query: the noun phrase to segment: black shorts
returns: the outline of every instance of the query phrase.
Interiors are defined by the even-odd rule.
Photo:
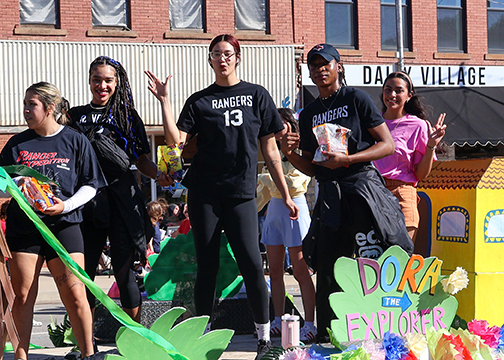
[[[53,248],[49,245],[38,231],[26,236],[20,236],[10,235],[7,230],[6,238],[10,251],[29,253],[45,256],[46,261],[59,257]],[[82,234],[79,225],[73,223],[63,222],[49,228],[55,236],[61,243],[68,253],[84,253],[84,246]]]

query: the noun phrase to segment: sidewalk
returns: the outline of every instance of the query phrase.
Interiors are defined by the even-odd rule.
[[[71,351],[70,347],[55,348],[49,338],[47,326],[51,321],[51,316],[59,325],[63,320],[65,309],[61,302],[53,280],[47,268],[43,268],[40,278],[39,287],[39,292],[36,304],[34,319],[37,321],[42,322],[42,326],[34,327],[32,332],[31,343],[35,345],[46,347],[42,349],[33,349],[29,351],[29,360],[63,360],[65,355]],[[235,335],[232,339],[227,349],[219,360],[229,360],[254,359],[256,354],[257,340],[252,334],[246,334],[244,335]],[[289,294],[293,295],[295,304],[301,313],[303,314],[300,291],[298,285],[293,276],[285,274],[286,289]],[[107,292],[114,280],[113,276],[103,275],[96,277],[95,282],[105,292]],[[105,345],[99,345],[99,350],[104,352],[115,348],[115,344],[109,344]],[[7,353],[3,356],[5,360],[14,360],[14,353]],[[273,346],[280,346],[281,342],[279,338],[272,338]]]

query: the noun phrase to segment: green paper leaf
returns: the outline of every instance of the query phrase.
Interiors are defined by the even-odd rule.
[[[218,360],[227,347],[234,331],[225,329],[212,331],[204,335],[202,335],[208,323],[208,316],[190,318],[181,322],[172,328],[171,326],[175,321],[186,309],[176,307],[171,309],[156,320],[151,327],[151,331],[155,331],[187,358],[191,360]],[[138,341],[133,338],[137,335],[129,331],[125,328],[121,328],[116,337],[116,341],[118,348],[123,355],[120,359],[129,360],[136,360],[140,358],[144,360],[156,359],[157,360],[169,359],[175,354],[157,352],[152,356],[140,356],[137,354],[146,354],[151,348],[149,344],[144,341]]]
[[[191,231],[186,235],[181,234],[174,239],[168,239],[162,242],[160,254],[149,256],[149,262],[152,269],[146,276],[144,280],[145,288],[150,298],[156,300],[182,300],[185,306],[189,308],[193,307],[193,300],[194,296],[193,292],[197,267],[193,236]],[[220,298],[231,297],[238,293],[242,285],[243,281],[230,246],[224,234],[221,237],[220,260],[220,266],[217,280],[216,297]]]
[[[34,169],[29,167],[25,165],[9,165],[3,167],[8,174],[14,174],[20,176],[32,177],[36,179],[41,182],[52,184],[59,186],[59,184],[53,180],[42,174]]]

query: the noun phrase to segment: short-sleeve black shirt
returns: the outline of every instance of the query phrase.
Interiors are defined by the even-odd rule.
[[[73,129],[65,126],[58,134],[50,137],[44,137],[37,135],[35,131],[28,129],[14,136],[7,142],[0,155],[1,165],[13,165],[22,164],[34,169],[58,183],[59,187],[51,187],[58,199],[65,200],[69,198],[82,186],[86,185],[98,188],[105,185],[106,183],[91,145],[87,138]],[[27,227],[32,227],[30,221],[22,212],[17,203],[9,208],[9,212],[7,217],[9,226],[20,231]],[[39,215],[47,225],[54,224],[64,221],[71,223],[79,223],[83,220],[80,208],[65,214],[54,216],[46,216],[40,212]]]
[[[348,87],[342,87],[339,92],[328,99],[322,101],[320,97],[311,102],[300,114],[300,149],[315,154],[318,144],[315,136],[312,131],[313,127],[326,123],[334,123],[352,130],[351,135],[348,140],[348,153],[353,154],[365,150],[375,143],[374,139],[367,129],[373,128],[384,122],[382,117],[371,98],[367,93],[359,89]],[[332,170],[323,166],[316,166],[316,178],[321,181],[337,179],[355,171],[370,163],[366,162],[352,165]]]
[[[92,104],[86,104],[88,105],[77,106],[70,109],[69,114],[71,121],[71,126],[78,129],[83,133],[87,135],[100,119],[106,106],[100,106]],[[150,153],[150,148],[144,125],[136,110],[133,110],[132,130],[135,136],[135,149],[136,157],[132,152],[127,153],[131,160],[135,161],[139,155]],[[113,123],[109,120],[102,124],[103,134],[109,136],[115,141],[117,145],[123,149],[125,148],[125,140],[121,138]]]
[[[197,150],[183,184],[191,190],[222,197],[245,198],[255,198],[258,151],[258,138],[283,130],[283,124],[273,100],[267,90],[258,85],[242,81],[234,86],[224,87],[214,84],[201,91],[194,94],[187,100],[182,111],[177,124],[179,129],[191,135],[198,135],[196,143]]]

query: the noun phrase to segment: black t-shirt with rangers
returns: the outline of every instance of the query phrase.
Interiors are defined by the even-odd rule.
[[[312,129],[316,126],[326,123],[334,123],[352,130],[348,141],[348,153],[353,154],[365,150],[375,143],[374,139],[367,129],[373,128],[384,122],[382,117],[375,105],[370,96],[362,90],[350,87],[342,87],[339,92],[324,101],[319,97],[309,104],[300,114],[300,149],[314,154],[318,147],[318,143]],[[347,174],[356,172],[363,167],[370,164],[369,162],[353,164],[348,167],[342,167],[334,170],[321,166],[316,166],[316,178],[320,181],[332,180],[343,177]]]
[[[34,169],[56,182],[60,186],[52,186],[53,194],[62,200],[70,198],[81,186],[86,185],[98,188],[107,185],[104,178],[91,145],[85,136],[66,126],[54,136],[43,137],[38,135],[31,129],[26,130],[14,136],[7,142],[0,155],[0,165],[13,165],[22,164]],[[9,232],[23,234],[31,232],[35,227],[22,211],[14,200],[8,210],[7,220]],[[55,216],[46,216],[39,212],[38,214],[44,221],[48,225],[56,224],[62,221],[79,224],[82,220],[81,207],[66,214]]]
[[[192,95],[186,102],[179,118],[177,125],[180,130],[192,135],[197,135],[196,147],[197,152],[183,181],[184,185],[193,191],[222,197],[243,198],[255,198],[258,151],[258,138],[283,130],[283,124],[273,100],[267,90],[258,85],[241,81],[237,84],[229,87],[224,87],[214,84]]]
[[[101,124],[98,132],[102,132],[102,134],[111,137],[120,148],[127,151],[126,152],[133,162],[141,155],[150,153],[150,148],[144,125],[138,113],[133,108],[133,117],[131,130],[135,141],[132,147],[126,146],[127,140],[119,132],[116,128],[112,120],[108,119]],[[86,135],[94,128],[101,118],[106,106],[91,104],[79,106],[74,107],[69,110],[69,116],[71,120],[71,126],[76,128]]]

